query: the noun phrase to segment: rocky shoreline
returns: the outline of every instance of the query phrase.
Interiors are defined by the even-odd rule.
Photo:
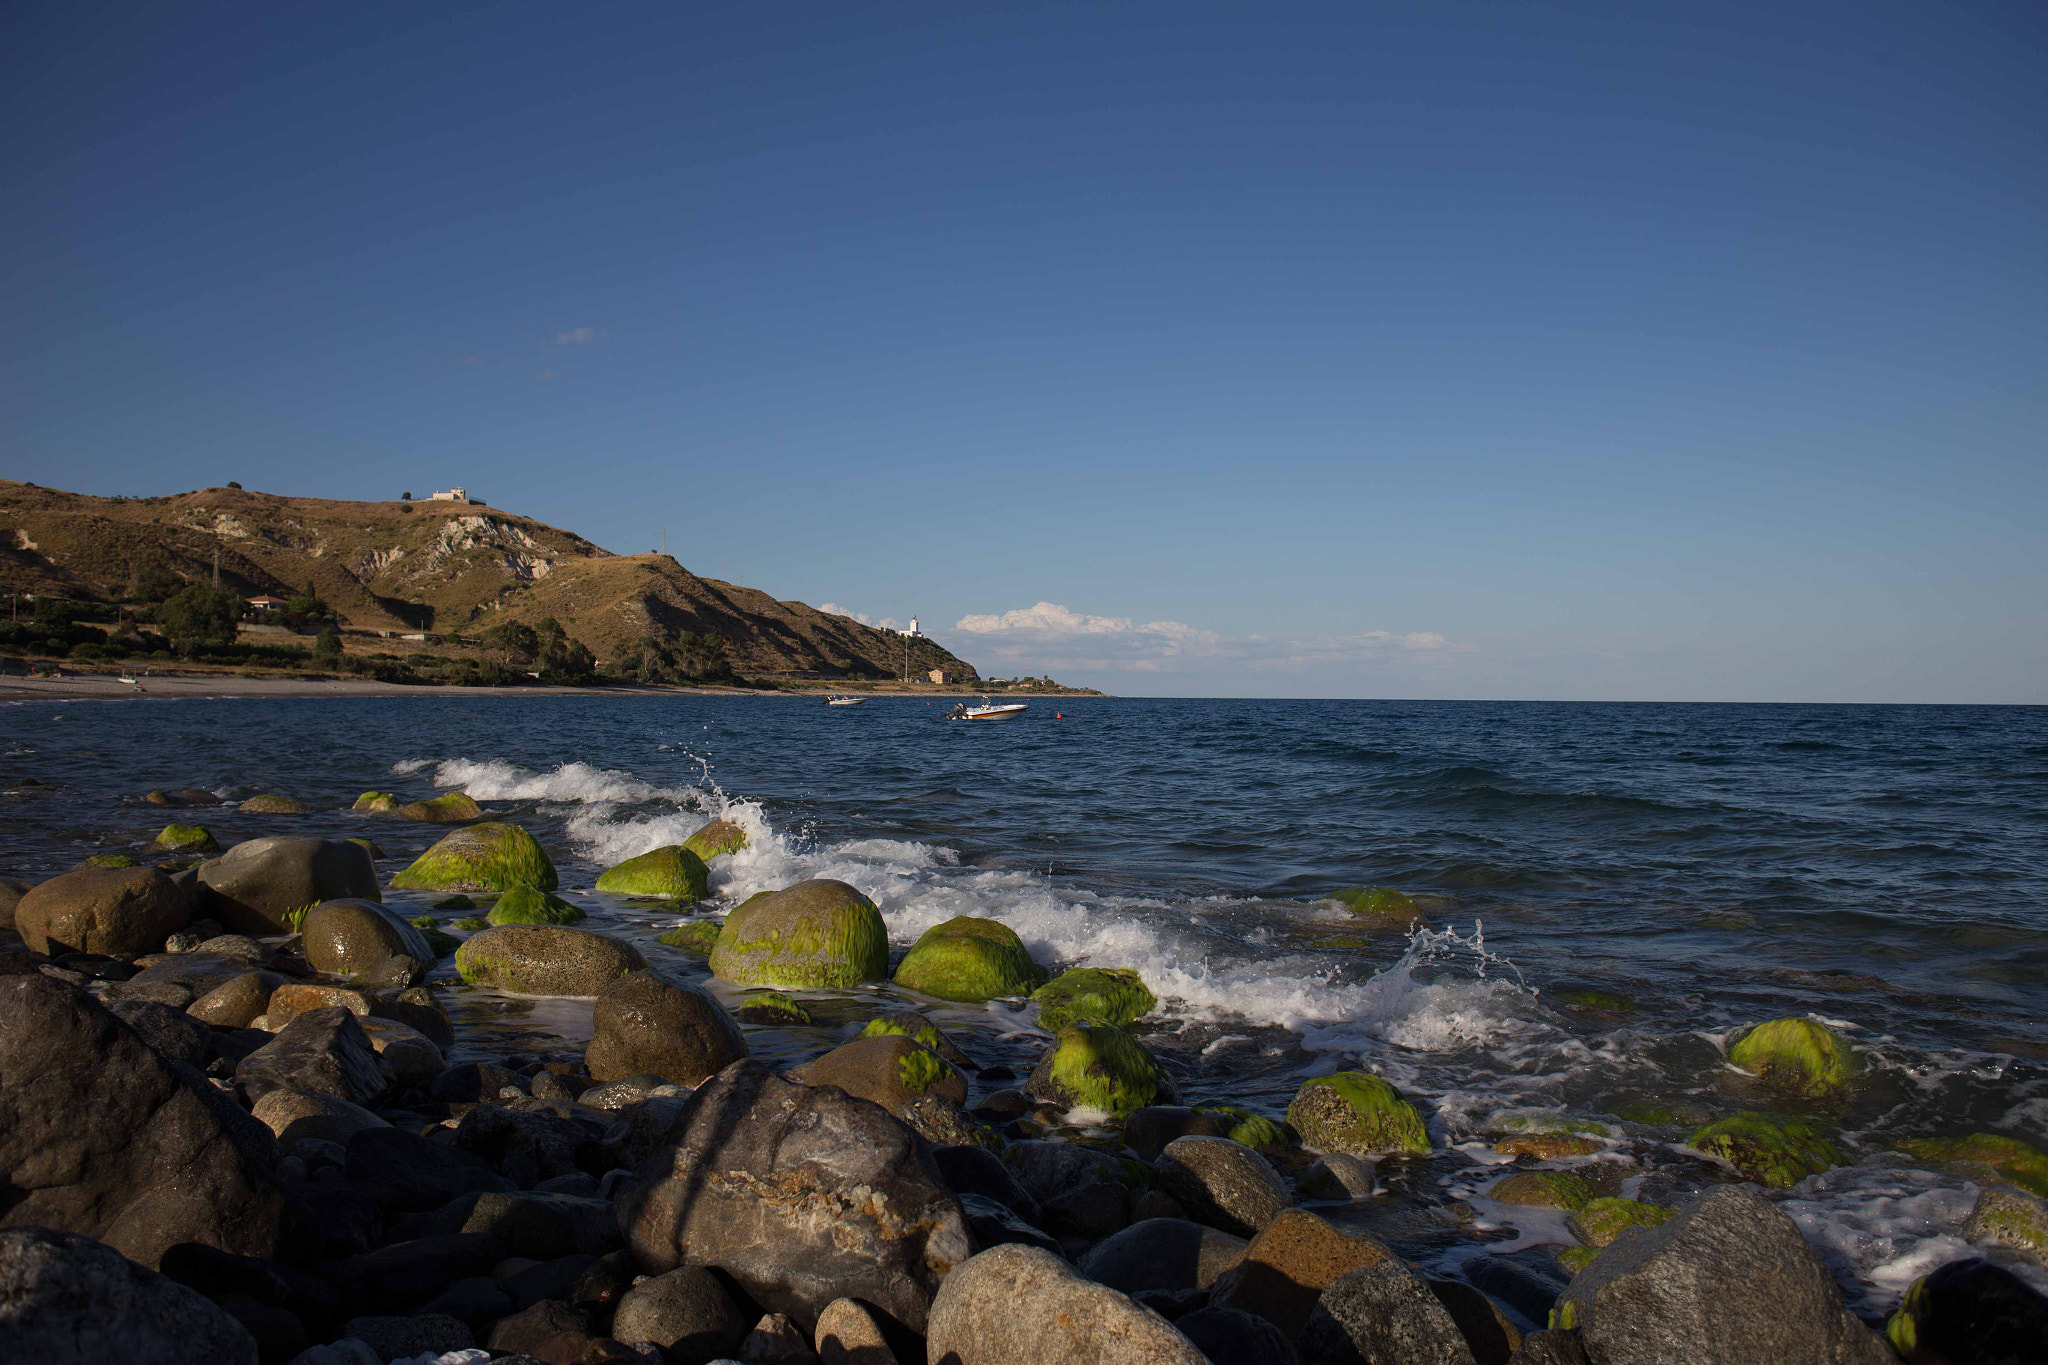
[[[1967,1362],[2037,1359],[2048,1334],[2048,1302],[2005,1266],[2048,1258],[2048,1156],[1987,1133],[1915,1154],[1982,1177],[1969,1254],[1929,1270],[1886,1324],[1860,1321],[1793,1220],[1763,1194],[1835,1163],[1826,1137],[1783,1113],[1747,1111],[1700,1124],[1685,1141],[1717,1179],[1681,1204],[1626,1199],[1578,1173],[1606,1139],[1562,1117],[1501,1134],[1488,1201],[1554,1212],[1576,1245],[1471,1257],[1456,1276],[1422,1270],[1351,1215],[1391,1203],[1385,1175],[1432,1152],[1424,1113],[1385,1078],[1353,1070],[1304,1080],[1283,1114],[1180,1101],[1172,1068],[1141,1041],[1154,996],[1138,972],[1083,966],[1052,976],[1000,922],[963,915],[934,926],[894,962],[879,911],[856,886],[816,879],[751,897],[717,923],[689,918],[664,939],[748,994],[736,1006],[650,963],[630,941],[582,928],[539,841],[457,793],[411,805],[368,791],[357,810],[454,828],[387,881],[367,839],[257,838],[222,851],[202,824],[169,823],[146,859],[115,854],[37,885],[0,888],[0,1347],[9,1359],[322,1365],[739,1361],[997,1365],[1037,1361],[1346,1363]],[[988,1065],[919,1010],[879,1010],[824,1051],[779,1068],[752,1054],[750,1030],[809,1020],[804,995],[883,981],[936,1002],[1017,1001],[1049,1038],[1029,1075]],[[591,1000],[589,1044],[450,1061],[458,1039],[445,997],[457,981],[508,995]],[[1744,1031],[1729,1057],[1789,1103],[1857,1085],[1855,1057],[1824,1023],[1781,1018]],[[687,840],[607,869],[599,889],[681,909],[705,897],[709,864],[744,845],[744,830],[715,820]],[[439,895],[436,914],[405,919],[382,902],[386,890]],[[195,790],[149,794],[167,808],[214,802]]]

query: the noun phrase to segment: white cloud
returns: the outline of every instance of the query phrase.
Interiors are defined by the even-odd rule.
[[[882,629],[901,630],[907,628],[907,623],[901,622],[892,617],[874,618],[865,613],[846,608],[833,603],[821,603],[818,608],[821,612],[851,619],[861,624]]]
[[[555,344],[560,346],[589,344],[602,334],[590,327],[584,326],[558,333],[555,339]]]
[[[1236,666],[1256,671],[1298,671],[1313,667],[1372,663],[1414,667],[1474,652],[1432,631],[1397,633],[1382,629],[1302,640],[1277,640],[1258,634],[1234,638],[1170,619],[1138,623],[1130,618],[1077,613],[1062,605],[1042,601],[1031,607],[962,617],[954,628],[980,638],[967,647],[1014,667],[1146,671],[1173,671],[1194,660],[1212,661],[1210,667]]]

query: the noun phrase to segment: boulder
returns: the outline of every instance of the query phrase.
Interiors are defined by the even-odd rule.
[[[695,919],[682,922],[658,937],[657,941],[667,946],[681,949],[697,956],[707,957],[715,950],[723,921],[711,919]]]
[[[438,958],[419,931],[393,911],[372,900],[345,898],[325,901],[309,910],[302,922],[302,951],[307,963],[317,971],[338,975],[354,975],[373,969],[395,955],[409,959],[423,972],[431,970]]]
[[[919,1012],[905,1009],[892,1011],[876,1017],[865,1025],[860,1036],[868,1038],[897,1034],[913,1038],[951,1064],[964,1070],[977,1070],[974,1062],[945,1032]]]
[[[2048,1197],[2048,1155],[2014,1137],[1989,1133],[1978,1133],[1959,1138],[1914,1139],[1901,1142],[1901,1148],[1920,1160],[1929,1162],[1981,1183],[2008,1182],[2035,1195]]]
[[[874,1102],[898,1117],[904,1118],[919,1099],[930,1094],[956,1106],[964,1103],[967,1095],[967,1080],[957,1069],[914,1040],[899,1034],[856,1038],[789,1072],[790,1078],[810,1086],[836,1086],[851,1095]]]
[[[817,1357],[806,1334],[786,1314],[773,1313],[762,1316],[742,1343],[738,1357],[744,1365],[815,1365]]]
[[[377,1058],[378,1064],[393,1091],[429,1086],[444,1068],[445,1060],[439,1046],[416,1030],[396,1020],[373,1015],[358,1021]]]
[[[1531,1333],[1524,1337],[1521,1345],[1510,1359],[1509,1365],[1592,1365],[1577,1332],[1553,1330],[1544,1330]]]
[[[835,1298],[851,1296],[875,1306],[917,1332],[923,1329],[934,1289],[971,1250],[960,1205],[939,1179],[925,1144],[878,1107],[829,1088],[810,1088],[782,1079],[755,1060],[731,1064],[686,1100],[663,1141],[637,1170],[635,1184],[620,1200],[622,1225],[641,1268],[656,1274],[683,1264],[714,1265],[728,1273],[762,1308],[787,1313],[807,1329]]]
[[[1368,886],[1342,888],[1331,893],[1324,899],[1341,907],[1371,928],[1390,930],[1405,930],[1410,924],[1424,921],[1418,906],[1410,897],[1392,888]]]
[[[474,1338],[467,1324],[459,1319],[443,1314],[419,1314],[406,1316],[358,1316],[347,1321],[341,1329],[343,1338],[365,1342],[380,1361],[408,1360],[423,1355],[433,1357],[474,1346]]]
[[[607,1082],[642,1073],[658,1075],[671,1082],[694,1087],[750,1052],[739,1026],[716,999],[700,987],[666,979],[652,971],[636,971],[610,982],[599,991],[593,1011],[593,1036],[585,1052],[586,1071],[594,1081]]]
[[[985,1196],[974,1194],[962,1194],[959,1199],[973,1245],[982,1249],[1005,1244],[1035,1245],[1056,1255],[1064,1255],[1060,1242],[1040,1228],[1025,1220],[1009,1207]]]
[[[1916,1365],[2027,1365],[2040,1361],[2048,1336],[2048,1299],[2007,1270],[1980,1258],[1951,1262],[1914,1282],[1887,1326],[1888,1339],[1902,1357]]]
[[[1322,1153],[1336,1152],[1357,1156],[1403,1152],[1426,1154],[1432,1149],[1421,1113],[1385,1079],[1367,1072],[1351,1071],[1311,1080],[1301,1085],[1287,1112],[1287,1122],[1300,1134],[1304,1146]]]
[[[361,793],[350,807],[351,813],[385,813],[395,810],[400,803],[395,794],[371,790]]]
[[[154,868],[89,868],[67,873],[34,886],[15,905],[14,927],[30,950],[51,955],[76,952],[130,956],[158,951],[168,936],[184,926],[191,910],[186,895],[162,872]]]
[[[506,925],[483,930],[466,939],[455,955],[456,971],[466,983],[493,987],[510,993],[532,995],[597,996],[609,983],[648,964],[638,951],[620,939],[570,927],[531,925]]]
[[[1769,1360],[1788,1365],[1886,1365],[1891,1358],[1886,1346],[1845,1308],[1827,1268],[1786,1213],[1745,1186],[1719,1186],[1655,1229],[1630,1229],[1616,1238],[1567,1286],[1553,1314],[1553,1326],[1579,1329],[1589,1354],[1602,1365],[1644,1365],[1675,1360],[1720,1365]]]
[[[703,859],[684,845],[671,845],[652,850],[615,865],[600,874],[595,887],[600,892],[627,896],[664,898],[694,902],[703,900],[708,895],[708,870]]]
[[[1838,1164],[1834,1148],[1807,1123],[1778,1115],[1745,1111],[1716,1120],[1697,1128],[1686,1141],[1693,1149],[1728,1162],[1745,1178],[1769,1187],[1784,1188]]]
[[[213,792],[195,788],[167,790],[151,790],[141,799],[148,804],[163,806],[197,806],[223,804],[222,798]]]
[[[1142,1161],[1155,1161],[1167,1144],[1182,1136],[1226,1136],[1230,1125],[1227,1114],[1180,1105],[1152,1105],[1134,1112],[1125,1119],[1124,1130],[1126,1143]]]
[[[186,1009],[188,1014],[205,1024],[231,1029],[247,1027],[266,1013],[272,994],[286,983],[284,977],[273,972],[252,970],[243,972],[195,999]]]
[[[610,1204],[593,1198],[528,1191],[514,1192],[472,1192],[460,1195],[441,1208],[403,1221],[398,1230],[400,1236],[421,1237],[455,1234],[488,1234],[498,1239],[508,1256],[547,1262],[574,1256],[599,1257],[620,1247],[621,1237]]]
[[[1981,1190],[1964,1229],[1964,1235],[1975,1245],[2002,1247],[2038,1264],[2048,1268],[2048,1202],[2010,1187],[1997,1186]]]
[[[1292,1344],[1274,1325],[1253,1315],[1229,1308],[1209,1306],[1181,1316],[1173,1325],[1208,1359],[1215,1362],[1230,1362],[1234,1365],[1295,1365],[1297,1357]]]
[[[83,1233],[146,1265],[155,1265],[166,1248],[188,1240],[254,1256],[274,1255],[294,1231],[285,1198],[272,1178],[276,1149],[271,1135],[195,1071],[166,1059],[86,995],[41,975],[0,977],[0,1187],[8,1191],[0,1220]]]
[[[744,828],[737,824],[723,819],[714,819],[687,838],[682,846],[707,864],[713,857],[737,852],[748,845],[748,836]]]
[[[248,964],[234,959],[195,951],[190,953],[152,960],[144,970],[126,982],[111,984],[105,991],[106,998],[156,999],[164,987],[182,988],[186,993],[178,1007],[183,1008],[214,989],[249,972]],[[160,1003],[171,1003],[170,997],[163,997]]]
[[[213,834],[201,825],[173,823],[162,828],[152,846],[159,850],[209,855],[218,854],[221,850]]]
[[[1039,987],[1030,998],[1039,1005],[1039,1026],[1054,1032],[1073,1023],[1102,1023],[1123,1028],[1146,1016],[1156,1005],[1156,999],[1135,970],[1083,967],[1068,970]]]
[[[1291,1339],[1299,1336],[1321,1295],[1346,1275],[1393,1258],[1393,1253],[1375,1239],[1341,1231],[1323,1219],[1300,1209],[1283,1212],[1248,1244],[1238,1263],[1223,1274],[1213,1286],[1212,1303],[1247,1311],[1274,1323]]]
[[[841,1298],[830,1304],[820,1315],[814,1336],[819,1365],[898,1365],[898,1358],[890,1348],[882,1326],[870,1312],[853,1299]]]
[[[1047,1139],[1028,1139],[1009,1144],[1002,1152],[1002,1161],[1025,1192],[1042,1204],[1078,1187],[1096,1183],[1121,1183],[1125,1170],[1116,1157],[1094,1148]]]
[[[662,1348],[672,1360],[702,1361],[731,1354],[747,1336],[748,1325],[725,1288],[711,1272],[696,1266],[683,1266],[636,1283],[617,1303],[612,1326],[613,1339],[632,1342],[651,1341]]]
[[[274,1087],[332,1096],[360,1105],[376,1100],[389,1086],[367,1035],[353,1014],[337,1006],[309,1011],[294,1018],[267,1043],[242,1059],[235,1069],[236,1081],[255,1094]]]
[[[1288,1189],[1270,1163],[1258,1153],[1237,1142],[1222,1137],[1187,1136],[1169,1143],[1153,1165],[1155,1182],[1181,1205],[1191,1219],[1240,1237],[1252,1237],[1293,1204]]]
[[[735,983],[813,989],[849,986],[887,977],[887,932],[878,909],[864,895],[843,882],[821,878],[750,898],[726,917],[709,961],[713,974]]]
[[[782,992],[764,990],[751,993],[733,1010],[734,1017],[742,1022],[771,1027],[791,1027],[811,1024],[813,1020],[809,1012],[792,998]]]
[[[1150,1290],[1210,1289],[1225,1273],[1236,1267],[1246,1251],[1246,1240],[1183,1218],[1150,1218],[1127,1227],[1098,1244],[1080,1266],[1082,1275],[1128,1295]]]
[[[0,1358],[39,1365],[257,1365],[257,1342],[240,1322],[199,1293],[138,1264],[90,1237],[38,1227],[0,1227]]]
[[[943,1182],[958,1195],[975,1194],[994,1200],[1032,1223],[1039,1222],[1040,1204],[1022,1186],[999,1157],[986,1148],[975,1145],[940,1145],[933,1148],[932,1157]]]
[[[1304,1198],[1323,1200],[1352,1200],[1371,1198],[1376,1186],[1376,1173],[1374,1164],[1361,1158],[1341,1153],[1330,1153],[1318,1158],[1296,1178],[1296,1191]]]
[[[168,1059],[195,1067],[204,1067],[214,1058],[213,1033],[207,1025],[183,1012],[159,1003],[136,1000],[103,1000],[104,1007],[127,1024],[154,1050]]]
[[[937,1365],[1206,1365],[1207,1358],[1161,1317],[1116,1290],[1081,1277],[1059,1257],[1036,1248],[1013,1244],[987,1249],[958,1266],[945,1279],[932,1306],[927,1337],[927,1359]]]
[[[381,901],[377,875],[369,851],[352,841],[297,837],[273,837],[244,841],[198,868],[200,911],[230,929],[255,936],[291,932],[305,911],[325,900],[348,898]]]
[[[1768,1087],[1807,1098],[1825,1098],[1848,1090],[1855,1069],[1850,1048],[1833,1030],[1811,1018],[1782,1018],[1765,1022],[1749,1030],[1729,1048],[1729,1062],[1757,1074]]]
[[[1555,1208],[1575,1212],[1586,1208],[1592,1199],[1592,1189],[1583,1178],[1565,1172],[1551,1171],[1525,1171],[1511,1174],[1498,1181],[1487,1190],[1487,1196],[1497,1202],[1514,1206]]]
[[[266,792],[244,800],[237,807],[237,813],[254,814],[283,814],[298,815],[311,813],[311,807],[295,798]]]
[[[451,791],[427,800],[396,806],[392,813],[398,818],[422,823],[459,824],[481,819],[483,812],[480,806],[463,791]]]
[[[21,897],[30,889],[29,884],[12,878],[0,878],[0,929],[14,929],[14,913]]]
[[[263,1013],[266,1028],[275,1033],[302,1014],[322,1008],[344,1008],[362,1020],[375,1013],[377,1003],[371,991],[351,987],[312,982],[287,981],[274,988]]]
[[[478,1157],[395,1127],[362,1129],[352,1134],[346,1144],[345,1170],[349,1181],[375,1202],[389,1208],[421,1210],[440,1207],[458,1195],[470,1192],[507,1192],[513,1184]],[[481,1238],[497,1247],[495,1238]]]
[[[536,839],[519,826],[498,822],[485,822],[458,829],[440,840],[391,880],[392,889],[429,891],[504,892],[516,886],[529,886],[548,893],[558,889],[557,872]]]
[[[275,1134],[281,1147],[308,1140],[331,1142],[344,1147],[354,1132],[389,1126],[386,1121],[363,1107],[332,1095],[276,1088],[259,1095],[253,1107],[253,1116]]]
[[[1301,1358],[1310,1365],[1476,1365],[1475,1357],[1454,1319],[1421,1277],[1400,1260],[1390,1256],[1342,1276],[1319,1296],[1301,1331],[1299,1339]]]
[[[581,908],[557,895],[529,887],[514,887],[499,897],[486,917],[486,923],[493,926],[512,924],[571,925],[582,922],[588,916]]]
[[[1567,1228],[1588,1247],[1605,1247],[1629,1227],[1655,1228],[1667,1221],[1673,1213],[1672,1209],[1617,1197],[1595,1198],[1581,1205],[1567,1220]]]
[[[926,931],[903,958],[893,979],[898,986],[942,999],[977,1003],[1000,997],[1028,995],[1047,980],[1047,971],[1032,960],[1016,932],[997,920],[958,915]]]
[[[486,1343],[494,1357],[516,1357],[518,1361],[537,1360],[550,1365],[573,1365],[589,1357],[595,1343],[584,1315],[569,1304],[554,1300],[543,1300],[494,1324]],[[617,1357],[595,1356],[600,1360]]]
[[[1170,1095],[1170,1087],[1161,1068],[1146,1050],[1121,1029],[1109,1025],[1077,1024],[1061,1029],[1028,1080],[1026,1088],[1030,1095],[1069,1108],[1082,1108],[1113,1114],[1128,1114]]]

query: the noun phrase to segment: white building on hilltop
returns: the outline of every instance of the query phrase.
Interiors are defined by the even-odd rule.
[[[469,496],[466,489],[459,487],[455,487],[448,491],[433,493],[430,500],[437,501],[447,501],[466,504],[483,502],[480,498],[473,498]]]
[[[913,616],[907,629],[901,631],[900,633],[907,637],[915,637],[920,634],[919,627],[918,618]]]

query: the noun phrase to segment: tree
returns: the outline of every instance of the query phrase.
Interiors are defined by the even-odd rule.
[[[158,566],[148,566],[136,571],[130,597],[136,600],[150,602],[161,602],[181,590],[184,585],[183,581],[177,574]]]
[[[312,656],[315,662],[325,667],[332,667],[339,664],[343,654],[342,641],[339,631],[331,625],[321,630],[316,636],[312,650]]]
[[[176,649],[188,656],[207,645],[223,646],[234,644],[242,604],[237,598],[202,584],[194,584],[173,595],[158,610],[157,615]]]
[[[413,495],[411,491],[407,490],[402,494],[401,501],[409,502],[413,500]]]
[[[507,621],[483,633],[482,638],[490,647],[503,651],[507,664],[521,664],[533,661],[539,653],[539,639],[534,628],[518,621]]]

